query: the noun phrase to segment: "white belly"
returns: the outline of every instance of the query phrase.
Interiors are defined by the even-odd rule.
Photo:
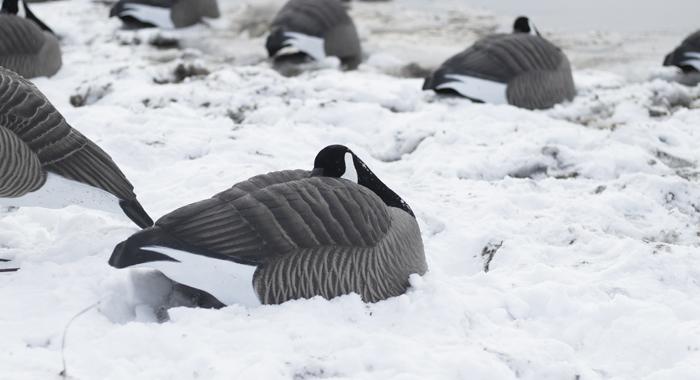
[[[158,27],[168,29],[174,29],[175,27],[170,16],[171,10],[170,8],[166,8],[142,4],[129,3],[124,6],[124,10],[118,16],[130,16],[142,22],[152,24]]]
[[[13,198],[4,198],[0,197],[0,206],[19,207],[38,207],[58,209],[73,205],[123,214],[118,198],[112,194],[103,190],[81,183],[67,179],[57,174],[49,173],[43,186],[37,190],[21,197]]]
[[[451,89],[468,98],[480,100],[487,103],[496,104],[508,104],[507,95],[507,84],[468,76],[453,74],[449,74],[444,77],[453,81],[439,85],[436,89]]]
[[[132,266],[131,268],[146,268],[158,270],[173,281],[207,292],[226,305],[239,304],[247,306],[261,305],[253,288],[253,275],[257,267],[239,264],[226,260],[217,259],[171,248],[158,246],[147,246],[140,249],[156,252],[172,258],[178,261],[156,261]]]
[[[324,44],[324,40],[321,38],[307,35],[295,32],[285,32],[284,35],[290,38],[286,41],[294,48],[310,56],[317,61],[321,61],[326,57]]]

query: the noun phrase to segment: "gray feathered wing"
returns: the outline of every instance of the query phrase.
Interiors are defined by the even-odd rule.
[[[0,14],[0,66],[10,69],[28,78],[53,75],[59,70],[62,64],[61,52],[56,38],[48,32],[44,32],[32,21],[14,15]]]
[[[70,126],[63,117],[34,85],[9,70],[0,67],[0,128],[15,135],[14,146],[20,141],[24,144],[20,151],[30,150],[41,165],[42,169],[97,188],[109,192],[121,200],[121,205],[125,212],[137,225],[144,227],[152,225],[151,220],[137,201],[131,184],[108,155],[95,144]],[[8,191],[14,192],[14,196],[25,195],[17,188]],[[37,172],[33,172],[34,179],[29,182],[38,183]],[[5,149],[13,149],[10,144]]]
[[[190,247],[204,253],[221,255],[238,262],[259,265],[272,258],[281,256],[300,249],[334,246],[359,247],[372,247],[384,237],[392,223],[383,202],[369,190],[345,180],[325,177],[309,177],[309,172],[298,170],[276,172],[251,178],[210,199],[187,206],[167,215],[156,222],[156,227]]]

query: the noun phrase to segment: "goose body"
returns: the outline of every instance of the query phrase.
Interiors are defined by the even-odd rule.
[[[43,76],[52,76],[62,67],[62,55],[58,40],[51,30],[35,17],[24,3],[27,18],[18,16],[18,0],[4,0],[3,5],[3,13],[0,13],[0,66],[10,69],[27,78],[31,78]]]
[[[119,17],[128,27],[151,27],[153,26],[168,29],[180,28],[190,26],[202,21],[205,18],[218,18],[220,15],[217,0],[119,0],[112,8],[110,12],[110,17]]]
[[[498,34],[485,37],[464,51],[450,58],[425,80],[423,89],[439,92],[453,92],[475,101],[497,104],[509,104],[528,109],[545,109],[564,101],[573,99],[576,92],[569,61],[565,54],[558,48],[540,36],[535,28],[526,22],[527,30],[510,34]],[[520,24],[516,20],[516,27]]]
[[[367,302],[374,302],[403,294],[409,286],[410,274],[424,274],[427,269],[419,227],[409,206],[376,177],[359,158],[343,146],[330,146],[317,155],[315,171],[293,170],[274,172],[250,178],[211,198],[180,208],[157,221],[154,227],[141,231],[116,247],[109,263],[116,268],[141,267],[157,269],[176,282],[200,290],[226,304],[278,304],[288,300],[318,296],[330,298],[354,292]]]
[[[278,13],[272,23],[271,30],[266,42],[266,47],[270,57],[282,58],[289,55],[290,51],[303,54],[315,60],[321,60],[328,56],[338,57],[347,68],[353,69],[357,67],[361,61],[362,54],[360,41],[355,25],[342,3],[338,0],[289,0]]]
[[[53,208],[61,208],[72,204],[124,213],[142,228],[152,225],[152,221],[138,202],[133,191],[133,187],[109,156],[95,144],[70,126],[61,115],[35,86],[15,73],[0,67],[0,206],[29,206]]]
[[[689,36],[673,51],[666,56],[664,62],[664,66],[676,66],[682,69],[686,73],[696,73],[700,72],[700,30],[699,30]]]

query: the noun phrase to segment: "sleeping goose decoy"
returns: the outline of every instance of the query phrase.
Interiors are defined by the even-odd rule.
[[[23,2],[26,18],[18,17],[19,7],[19,0],[3,0],[2,5],[2,11],[0,15],[0,65],[18,73],[27,78],[32,78],[42,76],[52,76],[59,70],[62,64],[61,51],[58,40],[50,29],[33,14],[24,0]]]
[[[127,214],[132,221],[142,228],[152,226],[152,221],[137,200],[132,186],[109,156],[95,144],[70,126],[63,117],[35,86],[15,73],[0,66],[0,206],[61,208],[73,204]]]
[[[699,30],[689,36],[672,52],[665,57],[664,66],[677,66],[685,73],[696,73],[700,72],[700,30]]]
[[[353,21],[339,0],[290,0],[283,7],[276,16],[271,25],[271,32],[266,41],[266,48],[270,57],[277,58],[283,58],[295,54],[301,54],[318,61],[328,56],[337,57],[346,68],[351,69],[357,68],[361,61],[362,52],[359,37]]]
[[[576,93],[569,60],[561,50],[539,35],[536,28],[525,18],[519,18],[514,25],[514,33],[493,35],[483,38],[467,49],[449,59],[425,80],[423,90],[429,89],[441,93],[455,93],[477,102],[500,104],[509,104],[528,109],[542,109],[549,108],[558,103],[573,99]]]
[[[109,261],[116,268],[136,267],[156,269],[177,283],[196,289],[220,301],[222,305],[239,304],[278,304],[288,300],[321,296],[327,299],[354,292],[360,295],[365,302],[374,302],[403,294],[409,286],[409,276],[414,273],[422,276],[427,270],[420,230],[410,207],[393,191],[377,178],[364,162],[345,146],[333,145],[318,152],[313,171],[287,170],[252,177],[213,197],[181,208],[163,217],[152,227],[137,233],[116,247]]]
[[[133,28],[152,27],[157,27],[167,29],[172,29],[190,26],[200,22],[205,18],[218,18],[220,15],[217,0],[119,0],[112,8],[110,12],[110,17],[119,17],[127,27]]]

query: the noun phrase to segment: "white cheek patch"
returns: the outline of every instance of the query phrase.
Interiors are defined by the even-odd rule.
[[[681,65],[685,65],[694,67],[696,70],[700,71],[700,52],[687,52],[684,54],[686,58],[689,58],[686,60],[681,62]]]
[[[307,35],[295,32],[285,32],[284,35],[289,38],[287,41],[291,46],[308,55],[314,59],[314,60],[321,61],[326,57],[324,44],[324,40],[321,38]]]
[[[103,190],[78,182],[74,181],[53,173],[48,173],[46,181],[42,187],[35,191],[27,194],[21,197],[13,198],[4,198],[0,197],[0,206],[21,207],[41,207],[45,208],[58,209],[74,205],[116,213],[123,214],[118,198],[112,194]]]
[[[118,14],[121,17],[130,16],[142,22],[152,24],[158,27],[168,29],[174,29],[175,27],[170,16],[171,9],[167,8],[141,4],[128,3],[124,6],[124,10]]]
[[[453,81],[441,84],[435,89],[451,89],[466,97],[493,104],[508,104],[507,95],[507,84],[468,76],[453,74],[449,74],[444,77]]]
[[[134,265],[129,268],[146,268],[158,270],[173,281],[207,292],[226,305],[239,304],[247,306],[261,305],[253,288],[253,277],[256,267],[236,263],[231,261],[218,259],[161,246],[147,246],[140,249],[163,254],[178,261],[157,261]]]
[[[345,165],[345,173],[340,177],[346,179],[355,183],[358,183],[358,175],[354,164],[353,155],[350,153],[346,153],[344,157]]]

